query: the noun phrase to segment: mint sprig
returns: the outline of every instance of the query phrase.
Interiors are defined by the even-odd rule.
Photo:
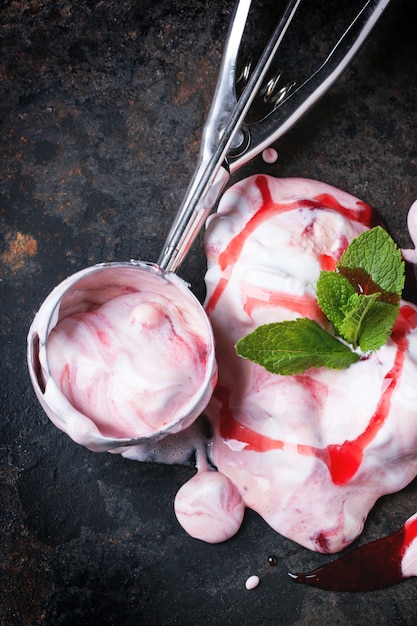
[[[235,347],[238,355],[261,365],[271,372],[284,375],[296,375],[312,367],[326,367],[332,369],[342,369],[348,367],[360,358],[360,352],[365,353],[379,349],[389,337],[399,312],[399,303],[405,279],[404,263],[400,252],[395,243],[385,230],[378,226],[363,233],[353,240],[339,261],[334,272],[321,271],[316,287],[319,306],[333,327],[335,334],[330,334],[314,321],[305,318],[263,325],[237,342]]]
[[[354,349],[359,348],[364,352],[378,349],[387,341],[399,312],[399,303],[405,279],[404,264],[400,252],[395,243],[386,231],[379,226],[362,233],[359,237],[353,240],[338,262],[335,272],[321,272],[316,287],[319,306],[332,324],[336,334],[352,345]]]

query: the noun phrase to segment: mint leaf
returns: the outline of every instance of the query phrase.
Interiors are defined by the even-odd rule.
[[[378,349],[385,344],[391,333],[399,312],[399,305],[396,305],[376,300],[372,305],[362,320],[358,342],[360,349],[365,352],[374,351]]]
[[[350,348],[325,331],[315,322],[306,318],[299,318],[295,320],[273,323],[260,326],[251,333],[238,341],[235,346],[237,354],[262,366],[267,370],[275,374],[288,375],[298,374],[312,367],[326,367],[332,369],[341,369],[346,368],[359,359],[358,355],[350,350]]]
[[[341,330],[345,318],[344,307],[348,304],[350,297],[356,293],[352,284],[339,273],[328,271],[321,271],[319,278],[316,285],[316,290],[319,307],[333,325],[337,333],[341,334]]]
[[[351,242],[347,249],[343,254],[337,266],[336,270],[349,279],[357,292],[367,294],[379,291],[381,300],[397,304],[401,295],[405,280],[404,265],[400,251],[391,237],[384,229],[379,226],[364,232]]]
[[[345,316],[342,324],[340,328],[340,333],[343,338],[355,347],[360,346],[360,338],[362,330],[362,326],[368,315],[372,315],[372,308],[380,293],[375,293],[368,295],[362,295],[355,293],[349,298],[348,303],[341,308]]]
[[[359,346],[363,351],[376,350],[387,341],[399,311],[399,302],[405,279],[404,264],[400,251],[388,233],[379,226],[363,233],[357,238],[353,240],[342,256],[336,268],[336,273],[349,282],[355,292],[346,300],[347,290],[341,295],[334,289],[332,307],[337,308],[337,298],[339,298],[339,313],[329,318],[338,334],[355,347]]]

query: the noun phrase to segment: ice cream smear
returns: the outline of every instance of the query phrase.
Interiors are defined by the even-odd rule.
[[[30,333],[31,359],[38,362],[35,389],[52,420],[76,441],[94,450],[114,448],[133,440],[145,452],[151,453],[147,441],[180,432],[194,422],[209,401],[216,378],[216,366],[211,328],[199,304],[183,281],[173,274],[164,274],[156,267],[148,264],[129,263],[96,266],[64,281],[49,297],[37,315]]]

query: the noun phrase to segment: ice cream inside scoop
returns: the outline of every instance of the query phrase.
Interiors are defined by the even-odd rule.
[[[52,376],[76,409],[90,417],[104,435],[116,437],[142,437],[166,428],[184,407],[189,404],[204,381],[209,349],[206,342],[188,320],[184,320],[185,314],[161,294],[154,294],[141,291],[118,296],[94,310],[78,313],[63,319],[51,332],[48,342],[48,357]]]
[[[133,264],[109,266],[96,266],[80,277],[71,277],[53,292],[38,314],[32,332],[40,337],[39,359],[42,371],[36,384],[52,420],[77,441],[93,449],[105,447],[111,439],[123,446],[123,441],[157,437],[178,432],[190,425],[199,415],[209,400],[216,378],[216,366],[211,328],[200,306],[184,282],[174,275],[165,274],[153,266]]]

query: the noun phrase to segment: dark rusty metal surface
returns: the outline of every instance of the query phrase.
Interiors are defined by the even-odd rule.
[[[296,585],[286,576],[286,571],[309,570],[327,561],[327,556],[313,554],[278,535],[250,511],[239,534],[224,545],[210,546],[186,537],[174,518],[173,499],[177,489],[193,471],[189,468],[140,464],[109,454],[94,454],[76,445],[47,421],[31,390],[25,362],[26,334],[36,309],[53,287],[67,275],[101,260],[155,259],[191,174],[199,144],[200,130],[212,96],[232,0],[4,0],[0,9],[0,230],[1,356],[0,455],[0,621],[1,625],[210,624],[416,624],[417,615],[416,580],[410,580],[385,591],[353,595],[328,593]],[[304,176],[328,182],[353,193],[379,210],[399,245],[407,246],[406,213],[417,194],[416,101],[417,44],[412,16],[413,0],[395,0],[358,58],[333,89],[277,146],[281,158],[272,166],[257,159],[240,176],[261,171],[279,176]],[[334,8],[338,23],[344,19],[351,3],[324,0],[309,4],[309,23],[292,39],[293,53],[288,59],[306,59],[325,48],[329,35],[338,29],[326,13]],[[359,542],[372,540],[396,529],[417,508],[416,483],[401,493],[381,499],[372,512]],[[203,298],[204,258],[200,239],[180,273]],[[252,35],[254,47],[260,32],[272,24],[269,12],[276,2],[261,0],[255,3],[260,16]],[[248,575],[259,574],[262,584],[252,592],[244,590]],[[267,563],[271,553],[279,557],[274,568]]]

